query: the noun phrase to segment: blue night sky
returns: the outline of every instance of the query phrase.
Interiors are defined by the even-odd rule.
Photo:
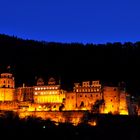
[[[95,43],[118,42],[125,42],[129,41],[133,42],[140,41],[140,0],[0,0],[0,34],[14,35],[21,38],[26,39],[30,39],[50,41],[57,42],[68,42],[91,43]]]

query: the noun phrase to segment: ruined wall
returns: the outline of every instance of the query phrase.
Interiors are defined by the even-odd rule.
[[[120,102],[119,111],[120,115],[128,115],[128,111],[127,98],[126,100],[127,93],[124,91],[120,91]]]
[[[18,109],[19,103],[17,102],[12,102],[14,101],[10,102],[12,101],[9,101],[5,102],[0,102],[0,110],[13,111],[17,111]]]
[[[39,111],[41,112],[31,111],[32,112],[28,111],[19,111],[18,113],[20,118],[25,118],[29,116],[36,117],[40,117],[45,120],[49,119],[56,122],[70,122],[76,124],[80,123],[81,121],[81,120],[86,113],[87,112],[77,111],[67,111],[61,112],[55,111],[47,112]]]
[[[120,95],[119,88],[117,87],[107,87],[107,86],[103,88],[103,96],[105,103],[104,113],[108,113],[119,114],[119,109]]]
[[[94,104],[97,100],[101,100],[102,98],[102,97],[101,93],[77,93],[77,106],[80,110],[80,108],[84,108],[86,110],[90,110]]]

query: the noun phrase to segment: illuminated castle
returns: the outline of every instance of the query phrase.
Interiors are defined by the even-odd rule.
[[[54,78],[49,79],[47,84],[45,84],[44,80],[41,78],[38,79],[36,85],[31,87],[26,87],[24,83],[22,87],[19,87],[15,88],[15,83],[13,75],[10,73],[2,73],[0,77],[0,110],[10,110],[15,111],[20,113],[24,111],[24,113],[29,114],[35,112],[48,112],[52,111],[55,112],[55,111],[59,114],[58,112],[73,111],[89,111],[95,113],[104,113],[121,114],[128,115],[127,93],[126,94],[125,89],[118,87],[114,87],[104,86],[103,88],[99,81],[85,81],[81,83],[83,84],[77,83],[75,83],[74,86],[73,91],[69,92],[66,91],[61,89],[61,85],[60,84],[56,82]]]
[[[0,76],[0,101],[14,101],[15,95],[14,96],[15,92],[15,83],[14,78],[11,73],[2,73]]]

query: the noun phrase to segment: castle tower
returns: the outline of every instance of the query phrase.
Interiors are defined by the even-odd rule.
[[[2,73],[0,76],[0,101],[13,101],[14,99],[15,85],[15,83],[13,75],[10,73]]]
[[[105,103],[104,113],[108,113],[119,114],[119,108],[120,96],[120,92],[118,87],[111,87],[105,86],[103,89],[103,96]]]

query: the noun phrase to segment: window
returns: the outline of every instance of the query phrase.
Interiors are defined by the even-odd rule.
[[[91,96],[92,98],[92,93]]]
[[[84,96],[87,97],[87,95]]]
[[[111,101],[112,103],[112,98]]]
[[[114,88],[114,91],[116,91],[116,88]]]
[[[79,96],[82,97],[82,95]]]

